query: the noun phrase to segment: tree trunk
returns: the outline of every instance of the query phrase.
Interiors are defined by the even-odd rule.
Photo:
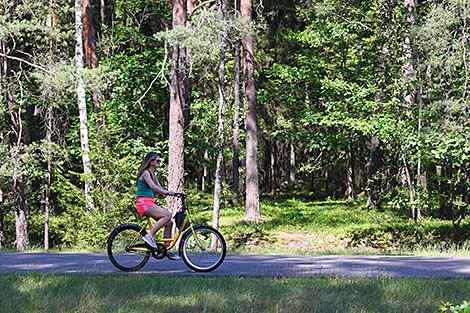
[[[275,139],[272,139],[270,143],[270,176],[270,184],[271,193],[274,197],[275,198],[276,197],[277,183],[277,171],[276,173],[277,163],[276,144]]]
[[[411,173],[408,162],[407,162],[405,157],[403,155],[403,163],[405,174],[405,176],[409,191],[409,195],[411,204],[412,210],[413,219],[416,220],[419,218],[415,215],[416,213],[414,209],[415,205],[414,206],[414,201],[416,197],[416,191],[414,183],[414,180]]]
[[[50,98],[49,104],[46,110],[46,116],[45,114],[46,122],[45,121],[46,129],[47,155],[47,170],[46,185],[44,207],[44,249],[47,250],[50,248],[49,239],[49,226],[50,204],[51,189],[52,177],[52,136],[53,128],[52,130],[53,107],[54,103]],[[56,15],[52,8],[53,8],[53,0],[50,1],[51,9],[50,18],[48,18],[46,23],[48,27],[53,28],[57,26],[57,20]],[[51,35],[50,41],[50,45],[49,56],[52,60],[53,54],[53,47],[54,41]]]
[[[96,69],[99,65],[96,47],[96,40],[91,0],[83,0],[83,33],[85,52],[85,56],[87,67],[90,69]],[[106,121],[106,115],[102,107],[103,97],[101,90],[97,87],[91,89],[92,109],[95,116],[95,125],[98,137],[98,144],[104,147],[107,152],[110,148],[110,142],[103,137],[102,129],[105,125]],[[109,213],[111,209],[114,205],[112,200],[106,200],[103,209],[103,213]],[[112,185],[108,191],[113,194],[116,193],[116,188]],[[104,0],[101,6],[102,10],[101,14],[104,14]],[[106,177],[110,175],[107,168],[104,173]],[[105,189],[105,183],[101,183],[101,189]]]
[[[0,186],[0,251],[4,246],[4,244],[6,240],[4,226],[4,214],[3,195],[3,191]]]
[[[371,140],[370,159],[368,169],[368,198],[366,203],[366,207],[370,207],[375,206],[380,208],[381,204],[380,202],[379,185],[379,179],[376,177],[383,164],[383,152],[381,149],[381,143],[377,136],[372,136]]]
[[[105,0],[100,0],[100,11],[101,25],[106,25],[106,5]]]
[[[16,166],[13,169],[13,186],[15,209],[16,240],[17,249],[21,251],[25,250],[29,244],[29,239],[26,214],[25,196],[26,198],[22,174],[16,165],[20,163],[19,146],[19,140],[16,142],[12,140],[15,143],[11,146],[12,152],[13,150],[12,156],[13,162]],[[12,139],[16,139],[13,135]]]
[[[404,91],[405,89],[404,99],[406,104],[405,111],[408,117],[414,118],[412,112],[413,106],[419,104],[420,94],[416,88],[412,85],[413,77],[415,74],[415,70],[417,66],[415,54],[413,51],[413,44],[410,36],[405,36],[404,45],[403,49],[404,53],[403,57],[405,62],[403,66],[403,73],[405,78],[405,82]],[[411,179],[411,169],[404,156],[405,169],[407,178],[407,182],[409,190],[409,196],[413,219],[415,223],[415,235],[417,238],[418,232],[418,224],[420,217],[420,208],[414,202],[417,196],[415,185],[415,180]],[[412,13],[415,11],[418,5],[417,0],[404,0],[404,7],[408,10],[409,14],[407,19],[410,29],[415,23],[415,18]],[[419,149],[418,152],[418,163],[416,187],[418,187],[421,180],[420,175],[420,169],[421,157]],[[418,132],[420,131],[421,125],[420,116],[418,116]]]
[[[184,191],[184,121],[183,109],[185,105],[185,101],[186,97],[185,92],[186,90],[184,82],[185,78],[185,51],[177,45],[173,45],[172,49],[170,99],[169,134],[169,166],[168,185],[170,190],[180,192]],[[186,6],[184,0],[173,0],[173,29],[179,26],[184,26],[186,23]],[[168,198],[169,211],[173,213],[179,209],[180,203],[176,198]]]
[[[15,204],[15,215],[16,235],[16,239],[17,249],[21,251],[25,250],[29,244],[29,239],[27,223],[26,215],[25,196],[25,192],[24,188],[23,179],[21,178],[17,168],[14,169],[15,172],[13,178],[14,182]],[[19,156],[17,156],[17,157],[19,161]]]
[[[203,173],[201,181],[201,188],[202,192],[206,192],[206,187],[208,183],[207,181],[208,179],[209,173],[208,168],[206,164],[206,162],[208,159],[209,158],[208,151],[209,150],[205,149],[203,159],[204,161],[202,167],[203,165]]]
[[[185,76],[184,81],[184,101],[185,99],[183,111],[184,121],[184,129],[187,129],[189,127],[191,119],[191,113],[192,91],[192,86],[193,78],[190,70],[189,73]],[[187,15],[190,19],[194,11],[194,0],[187,0]],[[191,56],[192,58],[190,49],[185,49],[186,63],[190,62]],[[190,20],[186,20],[187,27],[192,28],[192,23]]]
[[[219,95],[218,130],[218,153],[216,165],[214,196],[213,215],[212,228],[219,229],[220,202],[222,186],[222,170],[224,139],[225,101],[225,86],[224,82],[225,74],[225,56],[226,34],[225,24],[224,26],[223,36],[220,49],[219,68],[218,73],[219,83],[218,82]],[[222,12],[224,23],[227,21],[227,0],[221,0],[222,8]],[[215,246],[215,238],[211,238],[213,239],[212,245]]]
[[[83,6],[83,32],[85,56],[87,66],[89,69],[93,69],[97,68],[99,64],[96,49],[96,42],[92,10],[91,4],[91,0],[83,0],[82,8]],[[101,106],[103,98],[102,94],[99,88],[96,87],[91,91],[93,107],[93,111],[96,115],[96,121],[95,125],[98,133],[99,133],[101,128],[104,124],[105,121],[102,107]]]
[[[293,187],[295,186],[296,182],[296,172],[295,165],[296,167],[295,158],[295,146],[294,142],[290,142],[289,147],[290,145],[290,149],[289,168],[289,184]]]
[[[232,201],[235,206],[239,206],[239,174],[240,160],[239,158],[240,154],[239,131],[239,123],[241,107],[241,75],[240,71],[241,67],[241,53],[240,49],[241,43],[238,39],[234,44],[234,104],[233,131],[233,158],[232,162],[233,180],[233,192]],[[240,0],[235,0],[235,8],[236,12],[240,12]]]
[[[346,193],[349,199],[355,201],[357,201],[357,194],[354,181],[355,179],[354,167],[355,165],[354,156],[352,152],[348,152],[349,158],[347,174],[347,188]],[[351,150],[350,146],[348,150]]]
[[[441,172],[439,182],[440,182],[439,187],[439,193],[445,195],[440,197],[440,218],[449,220],[452,219],[453,210],[451,201],[448,200],[452,198],[452,186],[450,182],[453,175],[453,172],[451,160],[447,157],[441,163]]]
[[[17,111],[15,107],[15,101],[12,89],[14,84],[10,66],[8,59],[3,55],[1,66],[1,73],[6,79],[7,84],[5,88],[5,98],[11,123],[11,128],[9,141],[12,159],[14,165],[12,178],[13,182],[13,186],[15,210],[16,242],[17,249],[21,251],[26,249],[29,243],[29,239],[27,227],[25,197],[25,192],[23,182],[23,177],[18,166],[20,163],[20,148],[23,130],[21,117],[22,111],[21,101]],[[0,40],[2,54],[5,55],[9,53],[9,51],[4,40]]]
[[[91,170],[91,163],[89,155],[90,151],[89,147],[88,124],[86,99],[85,88],[81,73],[83,69],[83,37],[82,8],[83,4],[82,0],[75,0],[75,32],[76,44],[75,51],[77,80],[78,78],[77,89],[77,96],[79,112],[80,126],[80,136],[82,155],[82,160],[85,177],[84,183],[85,187],[85,198],[88,211],[93,211],[93,205],[91,195],[91,184],[90,180]]]
[[[52,120],[53,104],[51,100],[47,109],[46,117],[47,121],[46,131],[47,153],[47,177],[45,195],[45,204],[44,209],[45,213],[44,224],[44,249],[47,250],[50,248],[49,241],[49,225],[50,203],[51,188],[52,176]]]
[[[248,109],[245,121],[246,133],[246,209],[244,218],[249,221],[255,221],[261,217],[259,201],[259,179],[258,156],[257,122],[256,105],[256,94],[254,76],[254,59],[253,38],[253,34],[247,34],[243,42],[243,57],[245,94],[248,104]],[[241,0],[241,16],[243,21],[247,24],[251,22],[252,16],[252,4],[251,0]]]

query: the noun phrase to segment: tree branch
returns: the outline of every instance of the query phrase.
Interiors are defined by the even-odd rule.
[[[50,71],[43,67],[32,63],[23,59],[16,57],[7,55],[7,54],[0,53],[0,57],[4,57],[9,59],[14,60],[27,64],[31,66],[39,69],[43,71],[56,77],[56,74]]]
[[[150,85],[140,98],[136,101],[135,100],[135,104],[139,104],[142,111],[144,111],[144,109],[141,102],[146,96],[147,94],[150,90],[155,82],[160,76],[165,80],[166,84],[170,86],[170,90],[171,89],[171,85],[166,78],[164,73],[167,60],[167,54],[168,56],[167,49],[167,41],[165,41],[165,45],[164,46],[165,48],[164,59],[161,70],[155,77],[150,84]]]

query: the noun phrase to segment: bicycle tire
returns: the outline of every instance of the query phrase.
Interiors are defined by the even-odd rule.
[[[220,232],[209,226],[198,226],[194,228],[194,232],[190,229],[188,229],[181,240],[179,248],[180,254],[185,264],[191,269],[198,272],[209,272],[214,270],[221,265],[226,255],[226,244],[224,239]],[[211,247],[211,243],[213,243],[212,238],[216,238],[215,246]],[[197,238],[203,247],[200,246],[194,236],[196,233]]]
[[[128,248],[128,246],[138,234],[141,229],[141,226],[135,224],[127,223],[118,226],[112,231],[107,240],[107,248],[108,256],[112,264],[119,269],[127,272],[132,271],[136,271],[143,267],[148,262],[150,255],[150,251],[133,251]],[[138,244],[145,248],[145,242],[140,238]],[[146,235],[145,230],[140,235]]]

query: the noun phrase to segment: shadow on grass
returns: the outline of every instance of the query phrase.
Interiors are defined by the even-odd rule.
[[[470,281],[466,280],[427,280],[374,278],[360,279],[322,277],[292,279],[261,277],[167,277],[148,275],[127,275],[71,276],[32,274],[28,275],[8,275],[0,276],[2,291],[0,295],[0,312],[147,312],[151,311],[168,312],[315,312],[434,312],[442,301],[460,302],[466,299]]]

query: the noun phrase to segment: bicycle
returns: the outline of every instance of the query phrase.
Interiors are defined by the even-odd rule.
[[[191,269],[198,272],[209,272],[214,270],[222,264],[226,254],[226,243],[221,233],[217,230],[211,227],[200,224],[194,225],[193,224],[189,210],[185,204],[186,194],[176,194],[182,198],[182,206],[180,211],[175,216],[178,232],[175,237],[171,239],[160,238],[154,237],[158,248],[154,248],[147,244],[142,238],[147,233],[146,228],[151,229],[153,226],[149,216],[145,225],[141,226],[133,223],[127,223],[117,226],[109,235],[107,241],[107,250],[109,258],[112,264],[122,271],[136,271],[142,268],[148,261],[151,255],[156,259],[161,259],[165,257],[168,249],[172,249],[177,243],[178,239],[181,238],[179,245],[179,253],[185,264]],[[165,245],[166,241],[171,243],[167,248]]]

